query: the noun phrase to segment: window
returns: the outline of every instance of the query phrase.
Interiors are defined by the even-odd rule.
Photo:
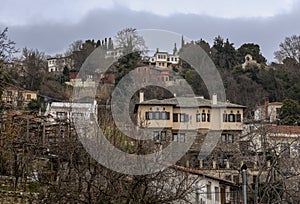
[[[202,122],[206,122],[206,113],[204,111],[202,114]]]
[[[12,96],[12,91],[7,91],[7,96]]]
[[[196,114],[196,122],[200,122],[200,114],[198,114],[200,113]]]
[[[156,111],[154,112],[150,111],[145,113],[146,115],[146,120],[154,120],[152,119],[161,120],[159,119],[164,120],[170,120],[170,112],[162,111],[163,112]]]
[[[153,112],[149,112],[149,120],[152,120],[153,118]]]
[[[166,141],[166,133],[167,132],[163,131],[161,133],[161,141]]]
[[[180,114],[180,122],[185,122],[185,114]]]
[[[173,114],[173,122],[178,122],[178,114]]]
[[[241,113],[240,115],[239,111],[237,111],[236,118],[236,122],[241,122]]]
[[[158,131],[154,131],[154,141],[160,140],[159,139],[159,132]]]
[[[156,141],[160,141],[158,140],[162,141],[166,141],[166,131],[160,131],[162,132],[156,131],[152,132],[154,133],[153,140]]]
[[[185,134],[184,133],[180,133],[180,139],[179,137],[180,140],[179,141],[183,143],[184,141],[185,143]]]
[[[189,116],[190,115],[186,114],[182,113],[184,114],[180,114],[180,122],[188,122],[189,120]]]
[[[206,191],[207,195],[207,199],[212,199],[211,192],[211,182],[208,182],[206,186],[206,189],[207,193]]]
[[[31,94],[27,94],[26,97],[27,100],[30,100],[31,98]]]
[[[153,120],[153,112],[149,111],[151,112],[146,112],[146,120]]]
[[[219,187],[215,187],[215,201],[219,201],[219,197],[220,193],[219,191]]]
[[[228,134],[227,139],[228,139],[228,143],[233,143],[233,135],[232,134]]]
[[[166,112],[166,120],[170,120],[170,112]]]
[[[166,112],[161,112],[161,118],[162,120],[166,120]]]
[[[66,112],[57,112],[57,117],[65,117],[66,116]]]
[[[160,112],[156,111],[155,114],[154,119],[158,120],[159,118],[160,120]]]
[[[222,134],[221,136],[222,140],[222,142],[226,143],[227,139],[227,135],[226,134]]]
[[[225,113],[223,113],[223,122],[227,122],[227,114]]]
[[[234,142],[234,138],[233,134],[222,134],[221,137],[223,143],[233,143]]]
[[[173,141],[178,142],[178,133],[173,133],[173,139],[172,137]]]
[[[79,117],[83,117],[83,113],[72,112],[72,117],[76,117],[74,118]]]
[[[230,115],[229,113],[229,120],[228,118],[229,122],[235,122],[235,115],[231,113]]]
[[[210,122],[210,114],[208,112],[207,117],[207,122]]]

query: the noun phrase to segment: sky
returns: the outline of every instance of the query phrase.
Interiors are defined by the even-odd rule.
[[[254,0],[250,1],[232,0],[150,0],[36,0],[0,0],[0,31],[8,26],[10,39],[16,42],[16,46],[20,49],[26,47],[35,49],[53,55],[64,52],[74,40],[101,39],[115,36],[117,32],[127,27],[131,27],[139,29],[160,29],[184,35],[189,39],[196,40],[203,39],[212,44],[215,37],[219,35],[224,39],[228,38],[237,48],[244,43],[255,43],[260,45],[263,54],[269,62],[274,61],[273,52],[279,49],[279,44],[287,37],[300,34],[300,0]]]

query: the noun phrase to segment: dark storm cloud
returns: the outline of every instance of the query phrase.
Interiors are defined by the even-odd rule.
[[[207,41],[211,44],[214,38],[219,35],[224,38],[228,38],[237,47],[246,42],[251,42],[259,44],[264,55],[271,61],[273,60],[273,52],[278,49],[278,45],[287,36],[294,34],[300,34],[300,24],[298,20],[300,17],[300,8],[298,3],[294,8],[292,13],[269,18],[254,18],[232,19],[226,19],[188,14],[173,15],[165,17],[143,12],[135,12],[122,7],[117,7],[111,10],[105,9],[98,9],[91,12],[78,23],[73,23],[59,22],[55,23],[47,22],[31,25],[23,26],[19,26],[0,25],[0,28],[7,26],[9,27],[9,37],[17,43],[17,47],[22,48],[26,46],[30,48],[35,48],[50,54],[62,53],[73,41],[80,39],[100,39],[113,36],[120,30],[126,27],[134,27],[138,29],[161,29],[168,30],[182,34],[193,40],[198,40],[201,38]]]

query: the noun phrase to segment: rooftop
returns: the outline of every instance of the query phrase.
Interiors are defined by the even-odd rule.
[[[229,102],[222,102],[218,101],[217,104],[213,104],[212,101],[212,100],[205,99],[200,97],[178,97],[174,98],[164,99],[162,100],[154,99],[141,102],[136,105],[171,105],[177,107],[223,107],[241,108],[245,108],[246,107],[238,104],[234,104]]]
[[[300,136],[300,126],[278,126],[270,125],[265,127],[268,132],[271,133],[277,133],[281,134],[279,133],[290,134],[299,134]]]

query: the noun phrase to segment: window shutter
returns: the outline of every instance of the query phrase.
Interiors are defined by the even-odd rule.
[[[166,112],[166,119],[169,120],[170,120],[170,112]]]
[[[178,114],[176,113],[177,114],[173,114],[173,122],[178,122]]]
[[[189,120],[189,115],[187,114],[185,114],[184,118],[185,116],[185,122],[188,122]]]

